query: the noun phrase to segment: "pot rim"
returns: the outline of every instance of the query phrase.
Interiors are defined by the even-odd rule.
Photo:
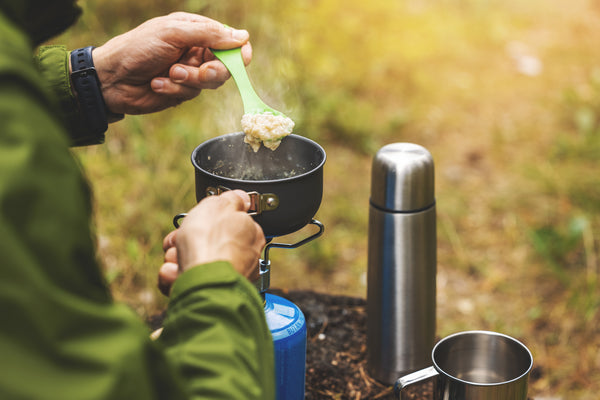
[[[196,160],[198,154],[202,147],[217,140],[221,140],[226,137],[237,135],[243,136],[243,132],[235,132],[214,137],[203,142],[194,149],[191,155],[191,162],[195,169],[201,171],[205,174],[219,180],[234,183],[254,184],[269,183],[275,183],[293,181],[312,174],[322,169],[327,157],[324,149],[316,142],[306,137],[295,134],[290,134],[289,137],[293,137],[295,139],[313,144],[316,150],[322,154],[322,159],[317,166],[306,172],[286,178],[262,180],[250,180],[236,179],[212,173],[201,167]],[[283,140],[287,140],[286,136]]]

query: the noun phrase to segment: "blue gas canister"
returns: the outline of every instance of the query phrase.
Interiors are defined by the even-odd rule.
[[[306,343],[307,335],[305,318],[301,310],[293,303],[281,297],[266,292],[265,297],[265,313],[267,324],[273,337],[275,357],[276,383],[276,400],[304,400],[305,389]]]

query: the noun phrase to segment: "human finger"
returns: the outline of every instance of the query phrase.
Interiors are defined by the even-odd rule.
[[[171,247],[165,251],[164,260],[165,262],[169,262],[176,263],[177,261],[177,251],[176,247]]]
[[[187,65],[198,67],[203,63],[208,60],[209,60],[210,52],[208,49],[199,47],[192,47],[179,59],[178,63],[182,64]]]
[[[251,201],[249,196],[245,191],[239,190],[228,190],[217,196],[208,196],[201,200],[193,209],[189,211],[188,215],[202,212],[210,215],[214,215],[214,213],[227,215],[227,211],[235,211],[244,212],[248,211],[251,205]]]
[[[251,61],[253,52],[252,47],[250,42],[246,42],[241,48],[242,57],[245,65],[249,65],[250,61]]]
[[[266,239],[263,231],[259,224],[254,221],[253,221],[255,225],[255,241],[254,246],[259,249],[259,252],[262,252],[262,250],[266,244]]]
[[[240,224],[245,226],[244,232],[246,232],[245,238],[247,238],[246,245],[241,248],[236,252],[232,252],[232,261],[236,269],[239,272],[251,281],[256,281],[259,277],[259,270],[257,260],[259,259],[266,242],[266,240],[261,227],[253,220],[248,215],[244,221],[240,220]]]
[[[202,89],[215,89],[219,87],[228,79],[230,75],[227,69],[218,60],[203,64],[200,68],[179,64],[173,65],[170,70],[170,77],[156,77],[151,82],[151,87],[153,91],[157,93],[174,97],[175,103],[180,102],[194,98],[200,93]]]
[[[209,88],[215,84],[221,85],[223,83],[231,76],[228,70],[220,61],[213,60],[211,61],[205,62],[199,67],[179,63],[172,66],[169,71],[169,78],[176,83],[192,87],[201,88],[199,89]]]
[[[209,48],[192,47],[179,59],[178,63],[181,64],[198,67],[204,63],[217,59],[215,55],[211,52]],[[250,42],[246,42],[241,48],[242,57],[245,65],[249,65],[252,58],[253,50]]]
[[[241,52],[243,61],[246,66],[250,64],[252,58],[253,52],[252,46],[250,42],[246,42],[242,47],[241,45]],[[204,51],[203,60],[205,61],[209,61],[217,59],[215,55],[209,50]]]
[[[226,49],[240,47],[249,40],[249,33],[245,30],[240,30],[229,27],[215,20],[199,15],[182,12],[179,12],[168,15],[169,19],[165,21],[165,28],[162,32],[166,41],[175,44],[182,48],[195,46],[202,47],[207,47],[219,49]]]
[[[222,193],[219,197],[224,200],[228,201],[232,205],[235,210],[240,211],[248,211],[251,205],[251,201],[250,197],[246,191],[240,190],[231,190]]]
[[[260,277],[260,271],[258,267],[256,267],[251,270],[246,277],[250,282],[256,282]]]
[[[158,288],[164,295],[168,296],[170,292],[172,286],[179,275],[180,271],[179,270],[178,264],[169,262],[163,264],[159,270],[158,277]]]
[[[162,247],[163,245],[163,251],[167,251],[170,247],[175,247],[175,241],[177,233],[177,230],[173,230],[168,234],[164,237]]]
[[[193,87],[173,82],[170,78],[158,77],[152,79],[150,86],[154,92],[163,96],[164,96],[162,103],[167,106],[174,106],[180,104],[185,101],[193,99],[201,93],[202,88]],[[210,85],[206,85],[208,90],[209,86]]]

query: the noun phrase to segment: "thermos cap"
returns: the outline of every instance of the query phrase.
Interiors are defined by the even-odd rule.
[[[371,202],[374,206],[386,210],[400,212],[405,212],[421,210],[433,205],[435,201],[434,184],[434,165],[433,158],[427,149],[419,145],[410,143],[393,143],[383,147],[378,151],[373,160],[372,167],[371,192]]]

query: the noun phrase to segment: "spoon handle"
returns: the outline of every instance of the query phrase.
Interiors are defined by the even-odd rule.
[[[235,49],[219,50],[211,49],[212,53],[225,65],[231,74],[237,86],[243,101],[244,110],[246,114],[255,113],[261,113],[267,107],[256,93],[249,79],[243,60],[241,52],[241,48],[233,48]]]

